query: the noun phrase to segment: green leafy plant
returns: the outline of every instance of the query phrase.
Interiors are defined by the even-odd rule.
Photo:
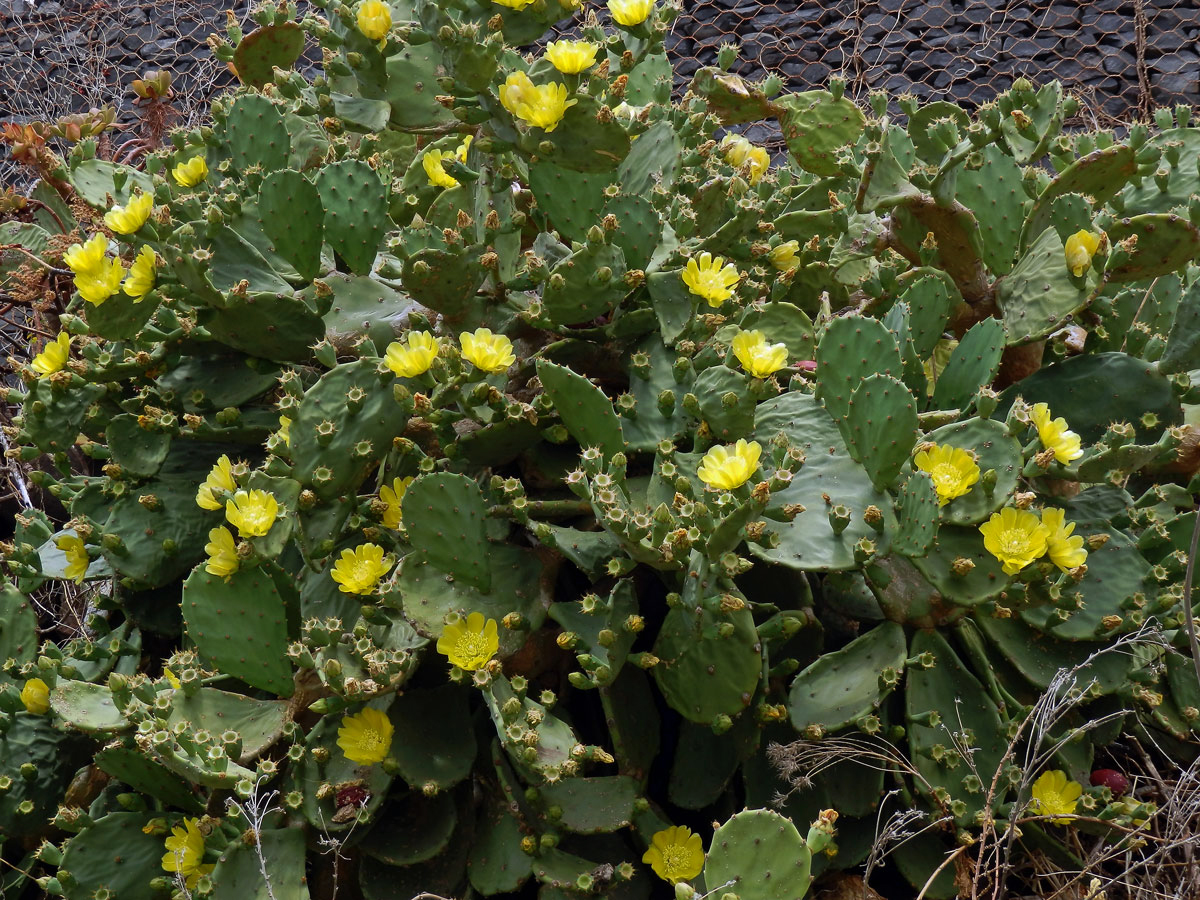
[[[12,453],[67,510],[61,522],[31,510],[20,519],[0,599],[0,828],[14,888],[74,897],[322,897],[350,877],[367,900],[419,896],[655,897],[798,898],[823,870],[861,864],[888,802],[927,812],[932,827],[896,852],[901,871],[932,898],[955,894],[942,853],[987,831],[1072,861],[1064,827],[1122,840],[1155,812],[1106,785],[1085,788],[1095,752],[1126,731],[1149,737],[1182,763],[1194,758],[1200,693],[1188,646],[1185,573],[1194,522],[1200,311],[1194,129],[1182,109],[1114,135],[1061,132],[1077,105],[1058,85],[1017,84],[975,113],[900,97],[903,125],[880,94],[860,110],[837,82],[797,95],[704,69],[677,103],[662,42],[673,8],[613,0],[615,25],[585,21],[580,41],[521,53],[572,8],[568,2],[330,2],[300,23],[291,8],[260,10],[257,30],[214,43],[245,85],[214,103],[211,126],[174,134],[139,170],[98,158],[91,138],[40,164],[81,216],[23,226],[19,239],[75,289],[58,316],[61,333],[22,372]],[[83,636],[41,644],[29,598],[54,579],[105,583]],[[1038,698],[1061,669],[1085,673],[1050,754],[1020,754]],[[854,739],[884,764],[815,766],[797,793],[776,744]],[[721,129],[762,118],[777,121],[788,150],[777,158]],[[321,44],[325,73],[310,83],[291,70],[305,35]]]

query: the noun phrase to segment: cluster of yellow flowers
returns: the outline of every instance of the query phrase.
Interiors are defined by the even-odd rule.
[[[549,133],[556,129],[568,109],[579,102],[574,98],[568,99],[568,90],[565,84],[554,82],[537,86],[524,71],[518,71],[510,74],[499,90],[500,103],[509,113],[528,124]]]
[[[741,135],[730,133],[725,136],[720,145],[724,153],[725,160],[731,165],[738,169],[747,168],[750,184],[756,184],[769,169],[770,165],[770,157],[766,150],[751,143],[748,139]]]
[[[1012,576],[1046,554],[1061,571],[1070,571],[1084,564],[1087,557],[1082,536],[1073,535],[1075,523],[1065,523],[1065,513],[1061,509],[1049,507],[1042,510],[1040,518],[1034,511],[1006,507],[992,515],[979,529],[984,538],[984,547],[1002,563],[1002,570]]]
[[[516,361],[511,340],[506,336],[493,333],[490,329],[481,327],[472,332],[463,332],[459,336],[462,357],[485,373],[498,374],[503,372]],[[397,376],[412,378],[426,373],[440,353],[440,349],[434,336],[426,332],[410,332],[406,338],[406,343],[394,342],[387,347],[384,358],[385,363]]]
[[[444,164],[447,160],[456,159],[460,162],[465,164],[473,136],[467,135],[457,148],[453,151],[444,151],[436,149],[431,149],[425,153],[422,159],[422,164],[431,186],[442,188],[453,188],[459,186],[459,182],[445,171]]]
[[[65,332],[60,332],[54,341],[47,344],[31,361],[30,367],[40,376],[46,376],[62,370],[65,366],[70,354],[70,335]]]
[[[74,274],[73,284],[85,302],[99,305],[106,301],[119,289],[138,302],[154,287],[157,255],[153,249],[144,244],[127,273],[120,259],[107,257],[107,241],[103,234],[94,234],[85,244],[72,244],[64,254],[64,261]],[[140,194],[125,207],[115,207],[106,214],[105,221],[116,233],[132,234],[141,228],[150,212],[150,194]],[[139,203],[143,197],[147,202]]]

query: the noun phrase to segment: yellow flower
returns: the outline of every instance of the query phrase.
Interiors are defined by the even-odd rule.
[[[1066,262],[1073,275],[1077,277],[1082,276],[1084,272],[1091,264],[1092,258],[1099,248],[1100,244],[1100,236],[1086,230],[1080,230],[1068,238],[1065,244],[1065,254]]]
[[[292,419],[283,415],[279,415],[279,426],[278,433],[286,445],[290,447],[290,426],[292,423]]]
[[[586,41],[554,41],[546,45],[545,58],[560,72],[564,74],[578,74],[590,68],[596,64],[596,55],[599,49],[599,44]]]
[[[460,162],[465,164],[473,138],[473,135],[466,135],[461,143],[456,149],[454,155]]]
[[[77,274],[74,279],[74,285],[82,298],[89,303],[100,305],[118,291],[125,276],[125,270],[120,260],[115,258],[103,262],[94,273]]]
[[[357,26],[359,30],[368,40],[375,41],[382,40],[388,33],[392,24],[392,17],[389,5],[381,0],[364,0],[357,13]]]
[[[49,709],[49,687],[42,679],[34,677],[26,681],[20,693],[20,699],[28,712],[37,715],[44,715]]]
[[[989,521],[978,527],[984,538],[984,547],[1001,562],[1003,571],[1010,575],[1015,574],[1046,553],[1048,531],[1035,513],[1006,506],[1000,512],[991,514]]]
[[[390,557],[385,558],[383,548],[372,543],[365,543],[352,549],[344,549],[332,568],[331,577],[339,586],[339,590],[344,593],[364,595],[372,593],[380,579],[391,569],[393,561]]]
[[[183,876],[188,890],[194,890],[201,876],[206,875],[213,870],[214,864],[202,864],[205,847],[204,837],[195,818],[186,818],[182,826],[175,826],[170,837],[165,840],[166,853],[162,857],[161,866],[164,871]]]
[[[365,707],[361,712],[344,717],[338,732],[337,744],[348,760],[361,765],[369,765],[381,762],[386,758],[390,749],[394,728],[390,720],[386,714],[372,707]]]
[[[564,84],[558,82],[533,87],[532,91],[525,91],[513,110],[513,114],[528,124],[542,129],[548,133],[553,132],[561,121],[567,109],[577,104],[577,99],[567,99],[568,90]]]
[[[459,181],[444,171],[443,160],[456,158],[456,153],[435,149],[431,149],[425,153],[422,159],[422,165],[431,186],[442,188],[451,188],[459,186]]]
[[[1048,506],[1042,511],[1041,520],[1047,531],[1047,553],[1052,562],[1062,571],[1070,571],[1085,563],[1087,558],[1087,551],[1083,548],[1084,540],[1082,536],[1074,535],[1075,523],[1066,523],[1064,510]]]
[[[796,268],[799,264],[797,257],[800,248],[798,240],[792,240],[779,244],[768,252],[768,259],[777,270],[786,271]]]
[[[238,490],[226,504],[226,519],[238,529],[241,537],[259,537],[268,534],[278,514],[278,502],[270,492],[258,489],[248,491]]]
[[[103,234],[96,233],[85,244],[73,243],[63,255],[64,262],[76,276],[87,276],[97,274],[104,263],[107,247],[107,240]]]
[[[518,11],[523,10],[534,2],[534,0],[493,0],[495,3]]]
[[[1078,800],[1082,793],[1082,787],[1079,783],[1069,780],[1062,770],[1051,770],[1043,773],[1035,782],[1032,789],[1031,811],[1038,815],[1055,816],[1051,821],[1057,824],[1068,824],[1072,819],[1064,817],[1075,814]]]
[[[395,478],[391,486],[382,486],[379,493],[380,499],[386,506],[382,520],[385,527],[398,530],[402,523],[402,500],[409,486],[413,480],[413,476],[401,478]]]
[[[607,5],[613,19],[618,25],[628,27],[639,25],[647,19],[654,6],[653,0],[608,0]]]
[[[511,341],[506,336],[493,334],[489,328],[479,328],[474,333],[464,332],[459,335],[463,357],[478,368],[488,373],[501,373],[516,361]]]
[[[472,612],[465,621],[459,620],[446,626],[437,643],[437,651],[446,656],[451,664],[468,671],[474,671],[483,668],[499,649],[497,621],[477,612]]]
[[[499,98],[502,105],[510,113],[516,116],[519,105],[528,102],[536,95],[536,87],[526,73],[522,71],[517,71],[510,74],[506,79],[505,83],[499,87]]]
[[[148,193],[138,193],[124,206],[116,205],[104,215],[105,225],[115,233],[127,235],[137,232],[146,222],[150,216],[153,208],[153,196]]]
[[[732,341],[732,348],[736,358],[747,373],[758,378],[765,378],[787,365],[788,350],[784,343],[768,344],[765,335],[758,330],[740,332]]]
[[[204,156],[196,156],[183,163],[175,166],[172,170],[172,175],[175,181],[179,186],[187,188],[193,187],[206,179],[209,171]]]
[[[416,377],[427,371],[440,351],[434,336],[426,332],[410,332],[406,337],[407,348],[403,343],[393,342],[386,348],[384,361],[394,374],[401,377]]]
[[[221,504],[214,494],[215,489],[232,493],[236,490],[237,486],[232,473],[232,465],[228,456],[223,454],[212,468],[203,483],[199,486],[196,497],[196,503],[202,508],[209,510],[221,510]]]
[[[969,492],[971,488],[980,478],[980,470],[975,460],[969,452],[961,448],[944,445],[933,444],[931,448],[917,453],[914,458],[914,464],[918,470],[929,474],[938,495],[939,506],[944,506],[951,500]]]
[[[1068,428],[1066,420],[1061,417],[1052,419],[1047,403],[1036,403],[1031,409],[1031,418],[1038,432],[1040,442],[1047,449],[1053,450],[1056,461],[1065,464],[1083,456],[1080,437]]]
[[[61,535],[55,539],[55,546],[65,553],[67,564],[64,573],[67,577],[73,579],[77,584],[83,581],[90,563],[89,555],[84,542],[78,535]]]
[[[739,169],[748,164],[749,168],[749,177],[751,184],[755,184],[770,167],[770,158],[765,149],[756,146],[743,136],[735,134],[727,134],[721,144],[726,161],[731,165]]]
[[[227,577],[238,571],[241,563],[237,551],[237,544],[233,535],[227,527],[219,526],[210,530],[209,535],[209,542],[205,546],[205,551],[208,555],[208,559],[205,565],[205,572],[221,577]]]
[[[169,683],[172,689],[178,690],[181,689],[181,683],[179,679],[170,668],[164,666],[163,671],[163,675]]]
[[[718,445],[711,448],[702,459],[698,471],[699,478],[710,488],[720,490],[732,490],[746,483],[757,469],[762,447],[757,441],[748,442],[741,438],[733,445]]]
[[[651,866],[656,875],[672,884],[691,880],[700,874],[703,868],[705,856],[702,839],[698,834],[693,834],[686,826],[673,826],[653,834],[650,846],[641,860]]]
[[[713,257],[709,252],[702,252],[698,260],[694,258],[689,259],[682,278],[692,294],[696,295],[707,301],[711,307],[718,307],[732,296],[732,289],[742,277],[733,263],[726,263],[722,256]]]
[[[123,290],[125,294],[140,301],[155,285],[155,269],[157,261],[157,256],[154,250],[147,246],[143,246],[137,257],[130,267],[129,272],[123,283]]]
[[[71,336],[65,332],[60,332],[55,340],[45,345],[42,351],[35,356],[30,365],[34,371],[43,376],[50,375],[63,369],[69,356]]]

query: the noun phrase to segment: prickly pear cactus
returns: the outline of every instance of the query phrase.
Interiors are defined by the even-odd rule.
[[[0,576],[0,826],[5,866],[53,897],[329,898],[342,883],[369,900],[429,896],[802,898],[824,871],[857,867],[897,802],[934,822],[897,865],[929,897],[948,897],[940,854],[1020,815],[1039,775],[1015,761],[1039,758],[1022,723],[1060,669],[1085,665],[1095,679],[1074,710],[1080,723],[1122,721],[1064,745],[1041,765],[1083,784],[1098,749],[1133,731],[1185,761],[1195,756],[1200,692],[1187,656],[1184,578],[1200,480],[1200,239],[1194,129],[1184,109],[1116,135],[1061,132],[1077,103],[1058,85],[1017,84],[971,114],[943,102],[853,103],[840,80],[800,94],[734,77],[729,50],[675,103],[663,41],[675,8],[614,0],[610,26],[585,17],[575,41],[534,42],[575,13],[572,2],[321,2],[300,22],[288,4],[256,12],[257,29],[212,42],[243,85],[213,103],[210,125],[174,133],[137,168],[106,159],[94,138],[31,156],[43,179],[39,214],[13,232],[46,267],[20,275],[39,294],[47,340],[3,395],[18,410],[5,445],[54,504],[17,517]],[[1021,820],[1039,854],[1068,859],[1074,813],[1116,840],[1154,810],[1095,786],[1049,823]],[[887,746],[885,773],[847,760],[798,772],[779,744],[800,748]],[[787,145],[775,155],[726,127],[772,119]],[[46,596],[76,599],[76,632],[50,621]],[[309,82],[291,68],[305,49],[319,51],[324,73]],[[765,809],[795,775],[807,789]]]

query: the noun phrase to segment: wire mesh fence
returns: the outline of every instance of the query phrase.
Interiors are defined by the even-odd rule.
[[[1192,0],[764,0],[683,0],[683,11],[673,24],[667,46],[676,67],[676,91],[682,92],[698,68],[715,63],[718,48],[729,41],[741,46],[734,72],[755,79],[774,72],[794,91],[824,84],[835,73],[847,77],[851,96],[863,99],[871,90],[953,100],[971,107],[989,99],[1021,75],[1038,82],[1057,77],[1082,100],[1086,124],[1104,127],[1147,114],[1154,105],[1194,104],[1200,96],[1200,5]],[[233,81],[230,71],[213,58],[204,43],[208,34],[221,30],[227,11],[246,24],[252,3],[199,0],[0,0],[0,121],[46,119],[113,103],[126,123],[137,117],[129,85],[149,68],[172,72],[178,124],[190,125],[204,115],[209,98]],[[0,159],[0,184],[10,183],[16,171],[10,161]]]

